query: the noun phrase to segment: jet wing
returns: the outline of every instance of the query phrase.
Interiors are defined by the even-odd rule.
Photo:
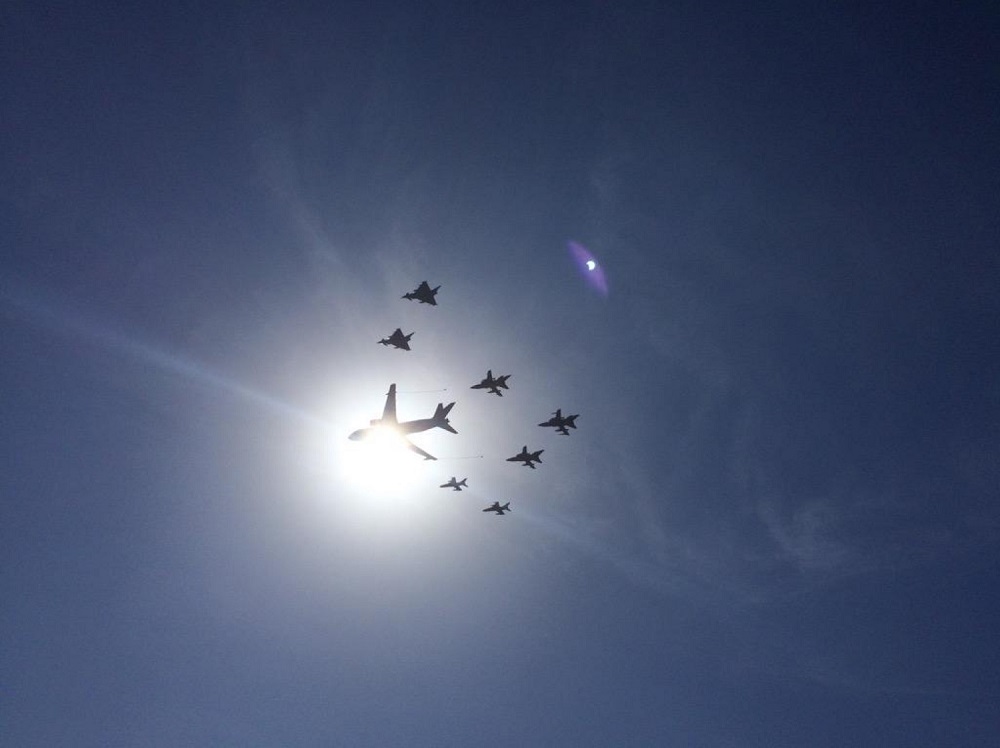
[[[382,423],[386,425],[397,425],[396,408],[396,383],[390,385],[385,404],[382,417]]]
[[[407,448],[416,453],[420,455],[426,460],[436,460],[437,458],[425,451],[420,448],[407,440],[406,442]]]

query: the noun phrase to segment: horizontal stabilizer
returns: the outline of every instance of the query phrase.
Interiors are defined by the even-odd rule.
[[[438,404],[433,417],[434,424],[435,426],[456,434],[458,433],[450,424],[447,417],[451,410],[455,404],[455,401],[446,406],[440,403]]]

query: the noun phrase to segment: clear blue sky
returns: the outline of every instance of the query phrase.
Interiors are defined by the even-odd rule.
[[[0,25],[0,427],[0,743],[12,746],[626,746],[985,746],[1000,735],[1000,566],[1000,270],[999,13],[986,4],[674,3],[260,3],[5,4]],[[413,439],[442,459],[372,471],[346,435],[379,415],[389,382],[398,383],[400,418],[421,418],[451,399],[457,435],[428,432]],[[566,250],[571,240],[590,248],[608,274],[609,295],[593,293]],[[582,415],[568,439],[535,426],[557,408]],[[513,376],[504,399],[467,389],[490,369]],[[442,286],[435,309],[399,299],[423,279]],[[374,344],[398,326],[415,333],[410,354]],[[503,461],[525,445],[546,450],[535,472]],[[514,507],[503,519],[479,511],[496,499]],[[454,474],[471,487],[459,494],[436,487]]]

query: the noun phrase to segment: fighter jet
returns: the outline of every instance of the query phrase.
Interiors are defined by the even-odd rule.
[[[406,438],[407,434],[420,432],[439,427],[452,433],[458,433],[451,425],[447,416],[455,403],[451,403],[446,406],[439,402],[433,417],[399,423],[396,416],[396,386],[394,382],[390,385],[381,419],[375,419],[370,422],[370,427],[359,429],[350,434],[349,439],[356,441],[367,439],[379,433],[393,433],[398,434],[408,449],[424,457],[425,460],[436,460],[436,458],[413,444]]]
[[[488,389],[490,393],[503,397],[499,389],[510,389],[506,383],[507,379],[512,375],[501,375],[494,378],[491,370],[488,370],[486,377],[478,384],[472,385],[470,389]]]
[[[463,478],[460,482],[453,476],[449,481],[445,483],[440,485],[440,488],[451,488],[455,491],[461,491],[463,486],[467,488],[467,478]]]
[[[506,512],[511,511],[509,501],[501,506],[497,500],[490,506],[482,510],[484,512],[495,512],[499,516],[503,516]]]
[[[412,337],[414,333],[404,335],[400,328],[396,328],[396,330],[388,337],[382,339],[377,342],[385,346],[390,345],[398,349],[410,351],[409,341]]]
[[[440,285],[432,289],[429,285],[427,281],[422,281],[414,291],[404,294],[402,298],[409,300],[416,300],[422,303],[433,305],[437,304],[435,297],[440,287]]]
[[[542,462],[540,455],[545,450],[540,450],[528,453],[526,444],[520,453],[507,459],[506,461],[515,462],[521,462],[526,467],[530,467],[531,469],[535,469],[535,462],[540,463]]]
[[[542,427],[555,427],[557,432],[563,435],[569,435],[568,428],[576,428],[575,421],[579,414],[564,416],[561,415],[561,409],[557,409],[549,420],[538,425]]]

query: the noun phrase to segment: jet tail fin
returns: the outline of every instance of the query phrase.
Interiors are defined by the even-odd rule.
[[[434,414],[433,419],[435,426],[456,434],[459,433],[451,426],[447,417],[450,411],[456,403],[452,402],[446,406],[440,403],[438,405]]]

